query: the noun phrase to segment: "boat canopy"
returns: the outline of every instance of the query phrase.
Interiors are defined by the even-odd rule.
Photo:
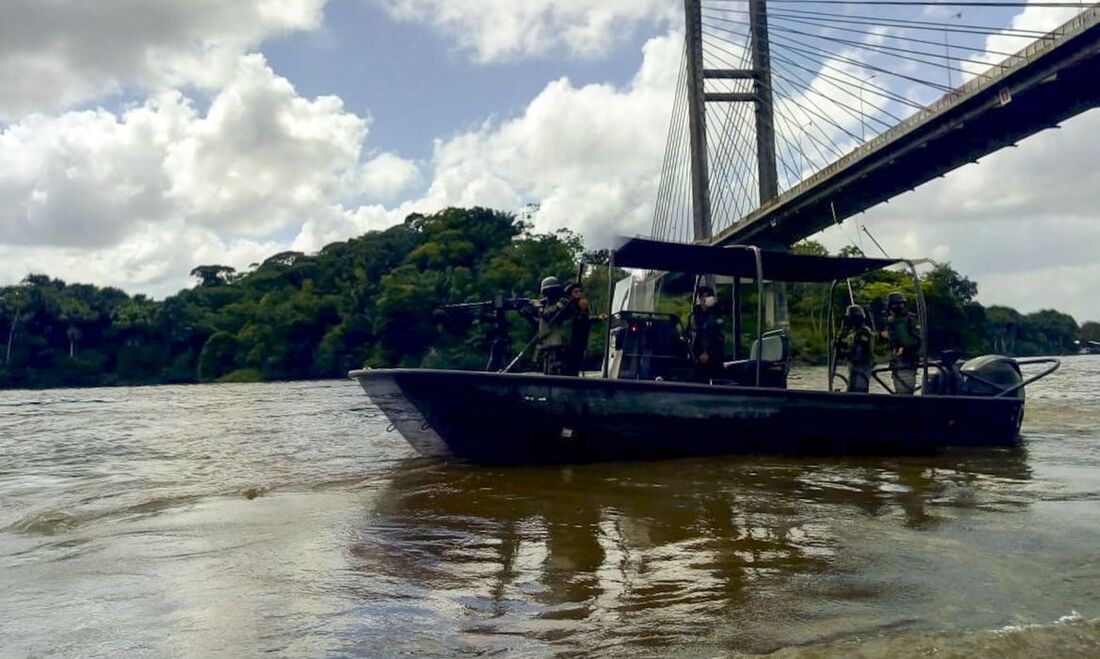
[[[744,278],[757,278],[756,248],[738,245],[721,247],[659,241],[641,238],[625,240],[614,252],[614,264],[619,267],[699,274],[723,275]],[[793,282],[826,282],[855,277],[906,261],[902,259],[855,258],[807,255],[759,249],[761,268],[765,278],[772,281]]]

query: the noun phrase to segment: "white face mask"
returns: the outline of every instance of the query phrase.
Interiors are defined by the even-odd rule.
[[[702,298],[702,306],[705,308],[711,308],[717,304],[717,298],[713,296],[706,296]]]

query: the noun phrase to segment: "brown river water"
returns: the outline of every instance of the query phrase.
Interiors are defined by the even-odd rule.
[[[731,458],[545,468],[483,468],[418,459],[351,381],[0,392],[0,656],[225,656],[560,655],[715,656],[774,653],[780,656],[1100,656],[1100,357],[1070,357],[1059,372],[1030,388],[1021,449],[954,452],[932,457],[847,459]]]

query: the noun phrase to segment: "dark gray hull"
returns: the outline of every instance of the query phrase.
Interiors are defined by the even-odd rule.
[[[1010,446],[1016,444],[1023,411],[1023,399],[961,396],[900,396],[718,386],[678,383],[416,369],[382,369],[351,372],[404,438],[422,454],[448,456],[483,464],[530,464],[652,459],[727,454],[839,455],[925,453],[952,446]]]

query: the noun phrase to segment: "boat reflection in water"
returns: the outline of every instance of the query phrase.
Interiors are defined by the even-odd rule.
[[[454,625],[458,645],[480,650],[606,649],[626,644],[645,647],[704,645],[758,652],[848,634],[912,624],[921,600],[951,586],[949,569],[941,576],[927,571],[927,551],[950,564],[952,545],[930,547],[944,522],[983,511],[1021,511],[1030,503],[1020,483],[1031,478],[1024,451],[989,449],[915,459],[848,459],[842,460],[710,459],[554,468],[489,468],[411,460],[399,467],[353,536],[351,552],[359,569],[386,580],[391,592],[364,594],[367,599],[401,593],[425,624]]]

